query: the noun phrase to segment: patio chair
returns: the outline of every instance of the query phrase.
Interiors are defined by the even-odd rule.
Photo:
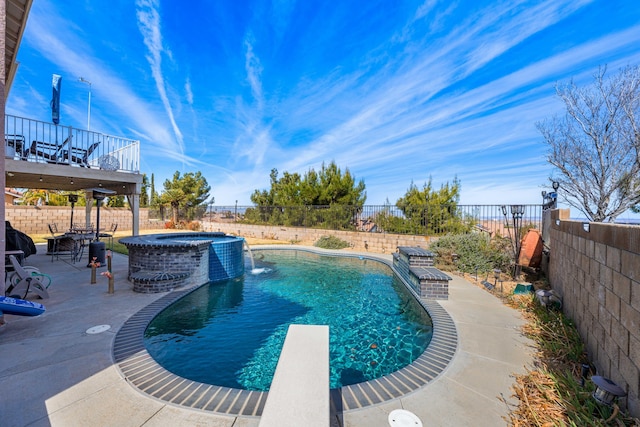
[[[21,264],[26,273],[27,273],[33,277],[35,277],[48,289],[52,282],[52,279],[50,275],[41,272],[37,267],[31,266],[26,266]],[[13,270],[7,274],[8,284],[15,286],[21,281],[20,276]],[[20,260],[16,257],[19,264]]]
[[[61,241],[67,237],[63,234],[65,233],[60,234],[56,223],[51,223],[47,225],[52,236],[48,239],[50,243],[48,243],[48,249],[52,256],[51,260],[53,263],[54,257],[58,259],[61,248]]]
[[[84,253],[85,247],[88,247],[90,243],[95,237],[95,231],[94,224],[85,225],[83,224],[73,224],[72,229],[70,235],[74,243],[72,254],[72,260],[74,263],[80,260]]]
[[[118,225],[117,223],[112,223],[108,233],[99,233],[99,238],[107,238],[109,241],[109,246],[112,251],[113,249],[113,237],[117,229]]]
[[[10,281],[9,287],[5,290],[5,295],[11,297],[22,299],[26,299],[28,293],[31,292],[44,299],[49,297],[47,286],[38,276],[32,275],[33,271],[29,272],[19,263],[15,256],[9,255],[10,261],[14,270],[14,277],[17,276],[17,278]]]

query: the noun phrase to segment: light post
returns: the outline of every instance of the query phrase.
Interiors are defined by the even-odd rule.
[[[238,201],[236,199],[235,204],[234,221],[235,222],[237,222],[237,205]]]
[[[512,217],[514,233],[513,238],[511,238],[511,234],[507,216],[507,209],[504,204],[501,208],[509,234],[510,240],[512,240],[512,247],[514,255],[514,278],[518,279],[520,275],[519,255],[520,255],[521,244],[520,240],[522,220],[524,213],[524,205],[510,205],[510,212]]]
[[[91,82],[80,76],[79,81],[88,85],[89,86],[88,95],[88,104],[87,125],[87,130],[90,130],[90,126],[91,108],[91,86],[92,86]]]

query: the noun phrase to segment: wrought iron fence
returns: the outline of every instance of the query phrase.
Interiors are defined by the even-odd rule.
[[[438,235],[473,231],[508,237],[515,232],[515,228],[542,228],[542,205],[457,205],[417,206],[401,209],[393,205],[366,205],[361,207],[336,205],[326,206],[232,206],[209,206],[202,217],[202,221],[223,222],[234,222],[263,225],[272,225],[339,230],[347,230],[374,233],[389,233],[423,235]],[[511,206],[522,207],[515,210]]]

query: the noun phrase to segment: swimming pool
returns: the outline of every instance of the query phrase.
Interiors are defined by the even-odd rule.
[[[147,327],[144,340],[147,350],[160,365],[177,375],[198,382],[248,390],[268,390],[289,324],[328,324],[330,328],[330,351],[331,387],[335,388],[383,377],[412,363],[424,352],[432,338],[433,330],[431,319],[423,307],[394,275],[389,266],[377,261],[356,257],[329,257],[302,251],[256,250],[256,271],[263,274],[246,274],[241,278],[205,285],[166,308]]]

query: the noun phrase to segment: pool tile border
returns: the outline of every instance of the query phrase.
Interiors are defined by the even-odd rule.
[[[199,287],[195,286],[190,288],[171,292],[150,304],[130,317],[116,334],[113,345],[113,359],[126,381],[143,393],[157,400],[184,407],[235,416],[261,416],[268,392],[250,391],[205,384],[183,378],[168,371],[156,362],[147,351],[144,345],[144,332],[154,317],[171,304]],[[433,323],[433,337],[427,349],[411,364],[389,375],[362,383],[347,386],[331,391],[333,410],[347,411],[360,409],[395,399],[425,387],[445,370],[458,349],[458,337],[455,325],[451,317],[437,301],[420,299],[406,282],[407,287],[431,316]],[[332,251],[322,251],[293,247],[257,247],[253,249],[304,250],[322,255],[349,256],[371,259],[385,263],[393,269],[392,263],[387,259],[366,254],[354,254]]]

